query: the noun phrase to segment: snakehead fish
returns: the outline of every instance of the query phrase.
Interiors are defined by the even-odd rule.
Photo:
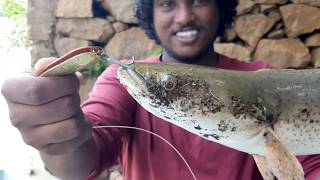
[[[259,169],[264,179],[295,180],[304,180],[303,169],[294,155],[301,155],[320,154],[320,93],[319,89],[320,79],[320,70],[273,70],[250,72],[245,72],[214,69],[200,66],[181,64],[158,64],[135,62],[137,63],[125,64],[106,55],[103,49],[99,47],[82,47],[68,53],[45,67],[36,69],[35,76],[52,76],[69,74],[89,67],[99,61],[120,65],[118,76],[121,82],[132,96],[147,110],[160,118],[185,129],[206,139],[253,155]]]
[[[120,82],[124,84],[130,94],[147,110],[160,118],[209,140],[246,153],[257,155],[265,155],[264,148],[267,129],[271,128],[294,155],[301,155],[320,154],[320,70],[266,70],[249,72],[214,69],[200,66],[180,64],[156,64],[135,62],[131,68],[119,68],[118,75]]]

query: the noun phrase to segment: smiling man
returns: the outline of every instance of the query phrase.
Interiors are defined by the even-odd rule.
[[[158,134],[167,140],[180,151],[190,166],[196,178],[200,180],[258,180],[262,178],[251,155],[240,152],[206,140],[158,118],[148,112],[133,99],[119,82],[116,75],[117,66],[111,66],[98,79],[87,101],[80,107],[78,89],[80,84],[74,75],[47,78],[37,77],[27,74],[7,80],[3,87],[2,92],[6,98],[10,111],[12,124],[18,128],[25,142],[39,150],[47,169],[55,175],[63,179],[94,179],[104,170],[119,162],[123,171],[126,180],[162,180],[193,179],[192,174],[184,162],[172,148],[155,136],[143,132],[115,128],[101,129],[93,129],[92,126],[109,125],[135,126]],[[247,71],[267,68],[270,66],[257,61],[248,64],[216,54],[212,45],[215,38],[223,32],[225,27],[230,24],[235,13],[234,9],[237,4],[236,0],[137,0],[137,12],[140,24],[150,38],[161,44],[164,50],[161,56],[144,60],[144,61],[157,63],[172,62],[196,64],[220,68]],[[303,166],[307,179],[314,180],[320,176],[320,160],[319,156],[298,157]]]
[[[162,57],[165,62],[175,62],[179,61],[181,62],[210,64],[213,62],[217,62],[217,57],[214,53],[212,45],[217,33],[220,18],[219,9],[217,2],[213,1],[200,0],[196,1],[178,1],[156,0],[153,7],[154,7],[154,28],[161,44],[165,50]]]

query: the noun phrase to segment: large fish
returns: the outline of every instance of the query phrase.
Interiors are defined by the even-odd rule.
[[[263,141],[267,127],[271,127],[294,155],[301,155],[320,154],[320,70],[272,70],[249,72],[245,72],[215,69],[192,65],[168,64],[134,63],[132,69],[123,68],[119,69],[118,76],[122,84],[126,86],[129,92],[146,110],[167,121],[209,140],[250,154],[264,155]]]
[[[158,117],[206,139],[246,153],[253,154],[259,169],[265,179],[272,179],[294,180],[303,179],[303,171],[301,166],[294,155],[303,155],[320,154],[320,70],[270,70],[250,72],[245,72],[216,69],[200,66],[181,64],[160,64],[136,62],[129,64],[124,64],[107,56],[101,47],[83,47],[70,52],[43,68],[36,70],[35,74],[39,76],[49,76],[69,74],[87,67],[99,61],[121,65],[118,71],[118,78],[128,91],[144,108]]]
[[[180,64],[157,64],[136,62],[129,67],[118,68],[118,78],[132,96],[147,110],[160,118],[206,139],[249,154],[265,156],[271,164],[278,164],[270,168],[273,174],[270,178],[276,177],[280,179],[303,179],[302,169],[293,155],[303,155],[320,154],[320,70],[266,70],[251,72],[224,70],[192,65]],[[287,172],[274,172],[280,169],[287,168]]]

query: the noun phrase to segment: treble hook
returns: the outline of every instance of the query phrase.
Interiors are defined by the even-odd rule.
[[[133,66],[135,62],[135,58],[133,57],[131,57],[131,62],[130,62],[127,64],[124,63],[116,59],[112,58],[105,54],[101,54],[100,57],[101,61],[102,61],[108,64],[116,64],[125,69],[126,71],[127,69],[129,73],[133,73],[129,71],[133,71],[138,77],[139,75],[139,78],[145,80],[144,76],[138,72],[137,72]]]
[[[102,61],[108,64],[116,64],[122,67],[122,68],[129,69],[133,69],[132,66],[133,65],[135,61],[134,57],[132,57],[132,59],[130,63],[126,64],[116,59],[112,58],[109,56],[105,54],[104,54],[100,55],[101,62]]]

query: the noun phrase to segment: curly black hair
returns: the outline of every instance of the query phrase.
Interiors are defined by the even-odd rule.
[[[139,25],[151,39],[155,40],[156,42],[160,44],[160,41],[155,31],[153,21],[153,0],[136,0],[136,10],[139,23]],[[238,0],[215,0],[217,1],[220,14],[220,24],[218,28],[217,35],[218,36],[223,36],[226,27],[227,27],[231,24],[236,13],[235,9],[238,4]]]

